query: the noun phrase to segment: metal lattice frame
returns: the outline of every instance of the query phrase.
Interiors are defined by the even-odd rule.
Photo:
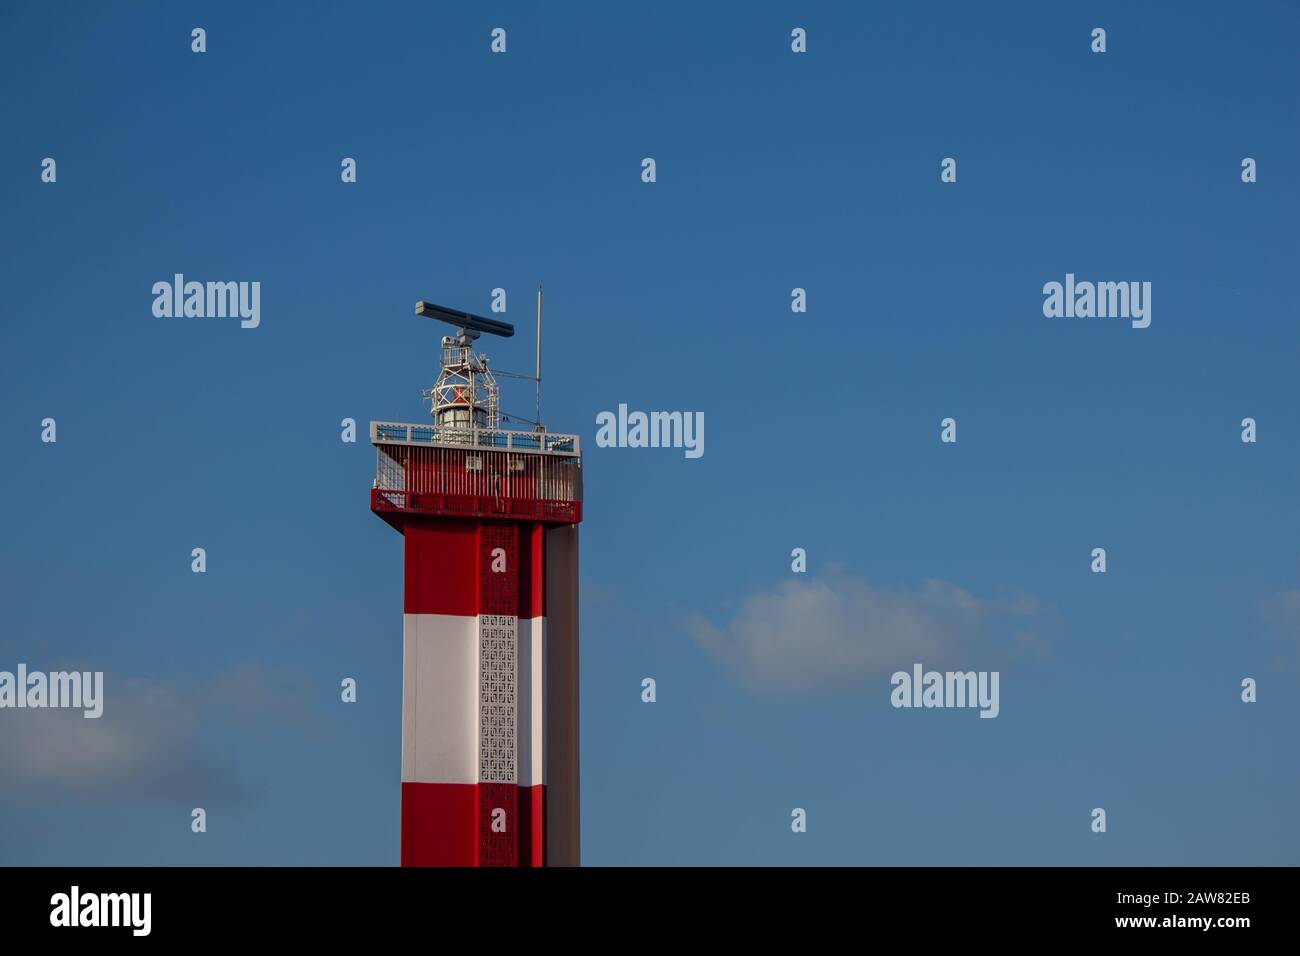
[[[436,424],[449,430],[462,431],[469,429],[498,429],[500,422],[498,385],[488,367],[488,359],[472,350],[472,340],[463,333],[460,337],[444,337],[441,370],[433,388],[422,392],[424,398],[431,401],[431,412]]]

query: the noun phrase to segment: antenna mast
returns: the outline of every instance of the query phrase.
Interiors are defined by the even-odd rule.
[[[537,295],[537,329],[535,378],[536,384],[536,404],[535,419],[538,432],[544,431],[540,413],[540,345],[542,301],[542,284],[539,283]]]
[[[514,336],[514,325],[421,301],[416,304],[416,314],[446,322],[457,328],[456,336],[443,336],[441,371],[433,388],[422,391],[424,399],[431,401],[431,411],[439,434],[452,440],[472,439],[477,430],[499,430],[503,421],[534,425],[535,433],[545,433],[540,417],[541,319],[542,287],[539,283],[537,294],[537,350],[534,376],[499,370],[490,371],[487,357],[473,350],[474,342],[483,332],[504,337]],[[536,385],[536,418],[533,422],[501,412],[496,376],[535,381]]]

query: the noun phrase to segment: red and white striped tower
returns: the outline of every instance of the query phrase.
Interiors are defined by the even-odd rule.
[[[416,313],[453,323],[460,331],[443,339],[442,370],[435,387],[424,394],[432,400],[433,424],[370,423],[378,463],[370,507],[404,536],[404,618],[401,865],[506,866],[577,865],[579,861],[578,686],[578,528],[582,504],[581,459],[578,436],[501,428],[497,386],[484,357],[471,348],[480,331],[511,336],[510,325],[420,302]]]

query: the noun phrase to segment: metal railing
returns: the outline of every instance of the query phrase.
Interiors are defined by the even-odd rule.
[[[371,421],[370,443],[377,445],[399,445],[465,447],[521,451],[553,455],[576,456],[580,454],[579,436],[544,432],[527,432],[504,429],[452,429],[433,425]]]
[[[378,512],[493,515],[535,520],[575,522],[581,521],[582,481],[581,455],[508,444],[458,444],[439,441],[421,441],[420,437],[431,426],[372,424],[377,464],[372,495],[372,508]],[[506,433],[515,438],[523,433],[478,431],[475,438],[495,439]],[[526,439],[554,438],[561,441],[572,436],[523,435]]]

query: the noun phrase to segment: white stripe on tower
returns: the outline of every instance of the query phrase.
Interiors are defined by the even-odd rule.
[[[519,696],[518,763],[518,783],[522,788],[545,784],[545,677],[546,673],[545,652],[546,617],[520,619],[518,623],[519,670],[518,685]]]
[[[473,617],[430,614],[404,614],[402,782],[476,784],[479,780],[478,749],[479,664],[477,619]]]

